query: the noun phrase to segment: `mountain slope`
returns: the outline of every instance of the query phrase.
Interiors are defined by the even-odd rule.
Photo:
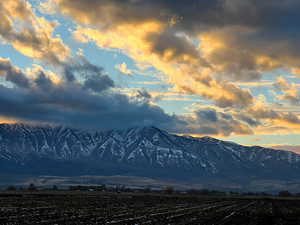
[[[37,127],[20,124],[8,125],[3,123],[0,127],[0,170],[4,173],[18,173],[52,175],[135,175],[157,177],[170,177],[180,179],[209,178],[229,178],[241,181],[251,179],[295,179],[300,178],[300,155],[291,152],[268,149],[256,146],[252,147],[242,146],[234,143],[221,141],[210,137],[197,138],[173,135],[154,127],[148,127],[134,128],[122,131],[92,132],[61,127],[53,127],[49,126]]]

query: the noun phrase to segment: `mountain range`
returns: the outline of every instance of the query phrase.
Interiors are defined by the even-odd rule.
[[[13,174],[59,176],[81,176],[85,175],[94,176],[133,176],[148,177],[160,179],[171,179],[181,181],[196,181],[206,183],[210,181],[227,182],[233,182],[237,184],[244,184],[258,180],[295,181],[300,179],[300,155],[293,152],[270,149],[257,146],[244,146],[231,142],[223,141],[210,137],[194,138],[196,137],[174,135],[154,127],[137,127],[125,130],[115,130],[100,132],[83,130],[57,126],[35,126],[20,124],[0,124],[0,168],[1,174]]]

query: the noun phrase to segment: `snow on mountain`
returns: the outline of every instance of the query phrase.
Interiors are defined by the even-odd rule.
[[[172,175],[178,171],[184,171],[191,176],[207,176],[272,177],[284,178],[285,176],[300,177],[300,155],[292,152],[275,150],[256,146],[252,147],[243,146],[230,142],[221,141],[210,137],[197,138],[173,135],[154,127],[139,127],[121,131],[115,130],[104,132],[96,132],[52,126],[42,126],[38,127],[21,124],[0,124],[0,168],[2,172],[17,172],[38,173],[41,169],[44,173],[48,171],[49,175],[62,166],[61,170],[66,174],[70,170],[75,173],[83,172],[100,174],[104,171],[118,174],[122,172],[133,173],[143,174],[144,170],[155,176],[161,172]],[[61,165],[68,165],[67,169]]]

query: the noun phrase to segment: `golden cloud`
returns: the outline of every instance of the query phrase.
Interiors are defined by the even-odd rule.
[[[91,41],[95,42],[100,48],[115,49],[120,49],[138,62],[150,64],[168,76],[168,82],[175,84],[175,90],[186,93],[197,94],[215,101],[218,105],[223,107],[234,106],[244,106],[252,103],[252,96],[250,91],[241,89],[234,85],[227,82],[214,80],[211,76],[212,70],[206,65],[204,60],[200,57],[198,60],[194,55],[176,53],[176,49],[167,48],[162,54],[161,50],[159,53],[153,50],[153,44],[147,35],[153,35],[154,33],[158,35],[162,32],[165,26],[162,24],[153,21],[140,25],[120,25],[112,30],[105,30],[86,28],[79,26],[74,33],[75,39],[84,43]],[[126,37],[125,39],[119,39],[120,35]]]
[[[126,63],[125,62],[121,64],[116,66],[116,67],[119,71],[121,73],[127,75],[132,75],[133,71],[129,69],[128,68]]]
[[[0,36],[2,40],[11,45],[20,52],[25,55],[44,62],[54,64],[59,64],[66,60],[70,55],[70,50],[59,37],[53,37],[53,32],[57,25],[57,22],[50,22],[43,18],[36,15],[28,1],[20,0],[8,0],[0,2]]]
[[[294,50],[298,43],[295,39],[288,40],[285,33],[275,41],[265,32],[272,34],[276,29],[268,30],[271,25],[263,19],[265,14],[258,13],[255,18],[251,12],[259,12],[267,9],[251,3],[240,4],[237,0],[232,2],[226,1],[223,7],[209,7],[217,2],[207,4],[200,1],[194,1],[198,7],[196,13],[193,8],[179,1],[175,1],[170,5],[162,1],[138,1],[92,0],[88,1],[72,0],[52,0],[52,10],[70,17],[79,23],[74,35],[75,39],[83,43],[94,42],[101,48],[113,50],[120,50],[142,65],[151,65],[166,75],[168,82],[174,85],[173,91],[188,94],[195,94],[212,101],[220,108],[224,108],[244,121],[235,126],[244,133],[250,133],[251,130],[247,124],[252,124],[256,130],[265,130],[276,126],[278,130],[284,130],[297,131],[299,124],[299,116],[294,113],[279,112],[268,107],[266,102],[262,102],[253,96],[249,89],[239,87],[244,82],[250,82],[254,84],[261,79],[263,73],[270,72],[280,68],[287,68],[297,72],[300,67],[299,54]],[[296,97],[296,88],[285,89],[286,96]],[[248,119],[252,117],[257,118],[258,122]],[[267,10],[267,14],[273,15],[273,12]],[[234,128],[230,132],[238,132]],[[239,86],[232,83],[239,82]],[[171,7],[180,5],[183,7]],[[240,20],[242,14],[244,19]]]
[[[274,85],[276,88],[283,92],[282,96],[281,94],[276,97],[280,100],[286,100],[290,102],[292,104],[298,105],[300,102],[300,93],[296,84],[294,83],[290,83],[285,79],[282,77],[278,77]]]

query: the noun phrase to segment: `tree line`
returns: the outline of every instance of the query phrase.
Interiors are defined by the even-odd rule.
[[[122,185],[108,186],[104,184],[100,185],[74,185],[70,186],[66,189],[67,188],[59,188],[56,184],[51,187],[39,187],[34,184],[35,183],[31,183],[27,186],[18,186],[10,185],[3,190],[8,191],[47,191],[45,190],[52,191],[94,191],[122,193],[130,192],[141,193],[158,193],[170,195],[179,194],[193,195],[210,196],[268,196],[291,197],[300,197],[300,193],[292,193],[287,190],[278,191],[280,192],[273,194],[265,192],[248,192],[220,191],[205,189],[176,190],[173,186],[166,186],[161,189],[152,189],[151,187],[139,188],[132,188]]]

